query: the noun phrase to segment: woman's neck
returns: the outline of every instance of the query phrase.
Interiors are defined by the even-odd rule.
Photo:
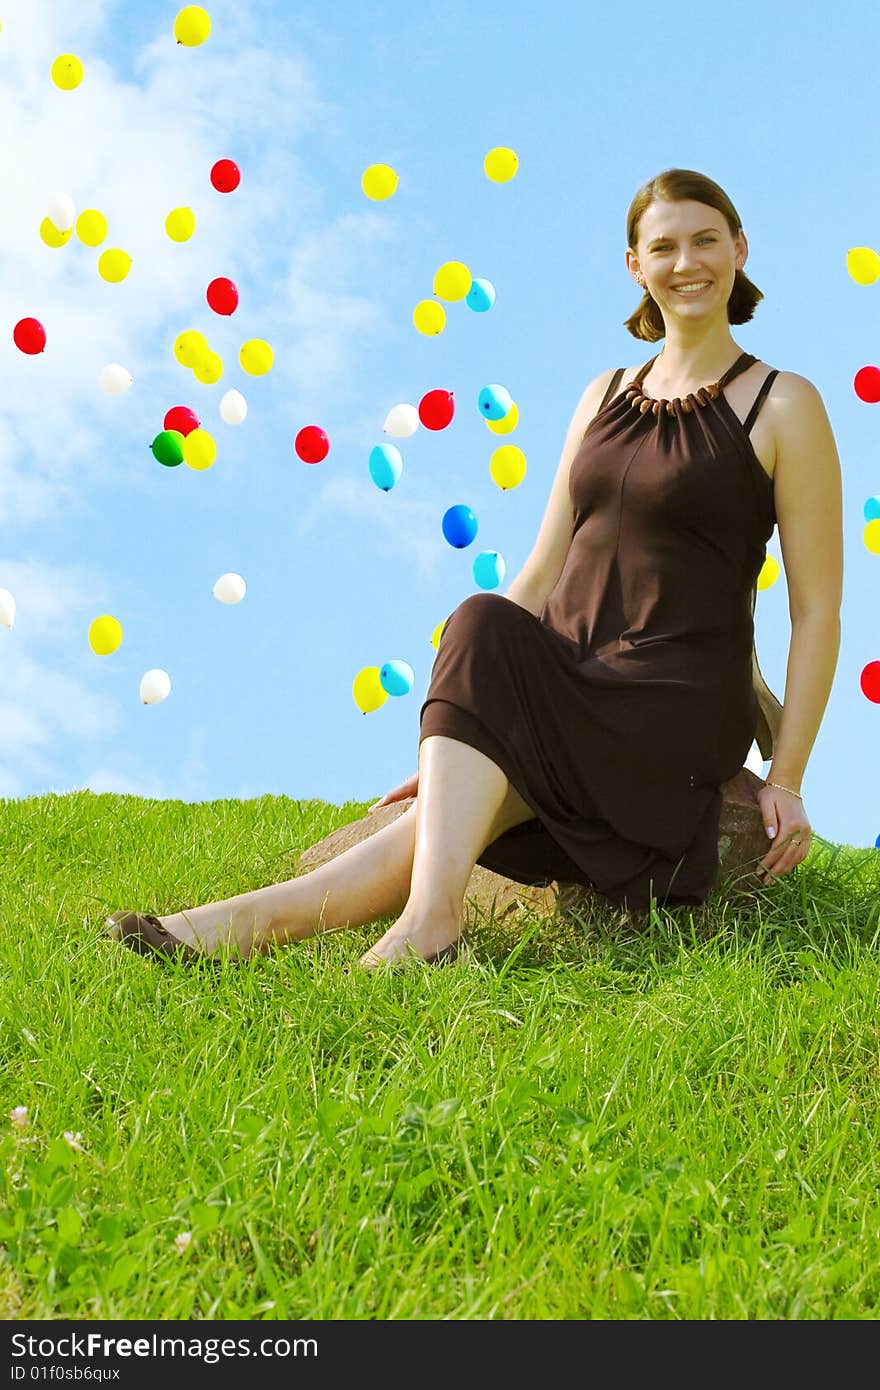
[[[713,383],[720,379],[742,354],[742,350],[732,340],[724,353],[704,354],[698,359],[686,355],[682,357],[664,348],[650,367],[645,379],[650,378],[652,389],[661,386],[665,392],[671,391],[676,394],[685,394],[704,385]]]

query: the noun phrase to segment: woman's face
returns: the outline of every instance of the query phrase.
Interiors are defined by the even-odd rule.
[[[640,271],[647,290],[656,301],[664,316],[701,316],[726,306],[733,288],[737,266],[743,267],[748,249],[744,233],[732,238],[725,216],[711,206],[691,200],[675,202],[656,200],[643,212],[639,225],[637,257],[627,250],[627,265],[635,279]],[[678,287],[702,283],[706,288],[688,292]]]

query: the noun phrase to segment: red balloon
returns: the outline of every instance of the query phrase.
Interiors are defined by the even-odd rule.
[[[227,158],[216,161],[212,168],[210,176],[212,185],[220,192],[227,193],[236,189],[240,182],[240,171],[235,162]]]
[[[296,436],[294,448],[297,454],[304,462],[313,464],[321,462],[329,454],[330,444],[326,432],[317,425],[309,425],[301,429]]]
[[[853,383],[854,389],[858,397],[865,402],[874,403],[880,400],[880,368],[873,365],[862,367],[856,374]]]
[[[21,351],[29,355],[34,355],[43,351],[46,343],[46,333],[41,323],[33,318],[24,318],[16,324],[13,332],[14,342]]]
[[[207,288],[206,296],[208,304],[216,313],[224,315],[231,315],[238,306],[239,296],[236,285],[229,279],[224,277],[218,277],[211,281]]]
[[[454,398],[452,392],[441,389],[436,389],[425,394],[419,402],[418,412],[421,423],[428,429],[441,430],[449,425],[454,415]]]
[[[860,675],[860,686],[863,694],[874,703],[880,704],[880,659],[867,663]]]
[[[185,437],[193,430],[200,427],[200,420],[190,408],[183,405],[179,405],[169,409],[166,413],[163,421],[165,430],[176,430]]]

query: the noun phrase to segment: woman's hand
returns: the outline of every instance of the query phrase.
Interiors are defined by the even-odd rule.
[[[417,796],[419,775],[417,771],[412,776],[371,805],[368,809],[369,813],[380,807],[401,800]]]
[[[772,841],[772,847],[758,866],[756,874],[765,881],[780,877],[805,859],[809,850],[812,831],[802,800],[793,794],[766,783],[758,792],[757,798],[767,832]]]

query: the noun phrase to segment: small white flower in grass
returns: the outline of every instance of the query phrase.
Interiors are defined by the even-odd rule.
[[[28,1124],[28,1111],[26,1106],[16,1106],[10,1113],[10,1118],[13,1125],[18,1128],[25,1128]]]
[[[84,1152],[81,1142],[82,1136],[81,1132],[64,1131],[63,1138],[71,1149],[78,1152]]]
[[[175,1245],[179,1254],[183,1254],[189,1246],[192,1240],[192,1233],[188,1231],[184,1231],[175,1236]]]

